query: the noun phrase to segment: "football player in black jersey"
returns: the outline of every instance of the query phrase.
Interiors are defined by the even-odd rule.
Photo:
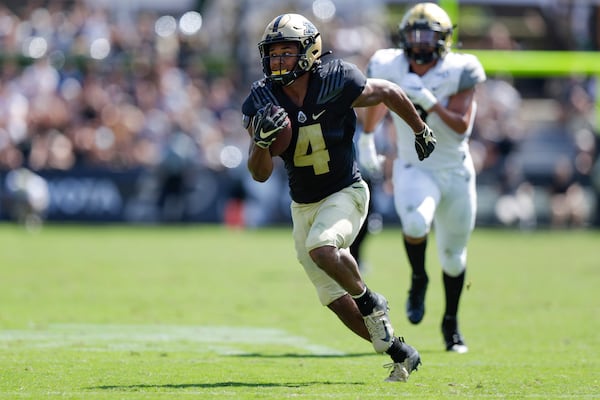
[[[395,335],[389,319],[387,301],[383,296],[367,289],[356,262],[348,250],[366,217],[370,193],[358,169],[353,141],[356,125],[355,107],[367,107],[382,103],[402,118],[415,131],[415,147],[420,159],[426,158],[434,150],[436,141],[430,129],[421,119],[415,108],[400,87],[385,80],[367,79],[355,65],[336,59],[322,64],[321,34],[310,21],[298,14],[283,14],[272,20],[265,30],[259,46],[265,78],[254,83],[242,107],[243,123],[252,138],[249,151],[248,168],[256,181],[265,182],[273,172],[273,161],[269,147],[290,121],[293,135],[289,146],[281,155],[289,178],[293,232],[297,257],[316,289],[321,303],[331,309],[347,327],[359,336],[371,342],[376,352],[390,354],[392,371],[386,381],[407,381],[409,374],[420,365],[420,355],[414,348]]]

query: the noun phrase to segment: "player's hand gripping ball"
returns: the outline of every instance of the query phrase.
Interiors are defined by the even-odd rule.
[[[290,144],[292,133],[291,123],[286,111],[281,107],[269,103],[258,111],[253,121],[254,133],[254,141],[256,145],[264,149],[269,148],[271,156],[277,156],[284,152]]]
[[[283,128],[278,134],[275,141],[271,144],[270,148],[270,152],[272,156],[278,156],[288,149],[290,144],[292,136],[292,126],[289,117],[286,112],[286,118],[285,116],[286,123]]]

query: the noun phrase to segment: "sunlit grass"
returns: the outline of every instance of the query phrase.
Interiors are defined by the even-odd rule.
[[[433,239],[428,250],[428,268],[431,280],[425,319],[418,327],[408,324],[403,313],[409,275],[399,230],[389,228],[367,240],[365,252],[371,268],[365,279],[371,288],[388,297],[396,331],[422,352],[423,365],[406,384],[385,384],[385,356],[373,354],[369,344],[352,335],[318,300],[295,257],[289,228],[242,231],[213,226],[161,227],[118,227],[48,226],[33,235],[14,225],[1,225],[0,238],[0,398],[143,399],[215,398],[256,399],[304,398],[308,399],[475,398],[599,398],[600,306],[596,292],[600,285],[599,232],[524,232],[476,229],[469,248],[468,287],[463,296],[460,324],[471,351],[463,356],[444,352],[439,327],[443,304],[440,271]]]

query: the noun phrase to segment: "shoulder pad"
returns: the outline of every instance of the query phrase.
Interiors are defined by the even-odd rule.
[[[317,99],[317,104],[323,104],[335,98],[343,91],[344,85],[345,69],[342,60],[334,60],[324,65],[320,72],[321,80],[322,78],[321,87]]]

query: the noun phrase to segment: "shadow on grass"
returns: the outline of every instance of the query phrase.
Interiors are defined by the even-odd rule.
[[[286,388],[294,388],[307,387],[317,385],[342,385],[346,386],[350,385],[359,386],[363,386],[365,382],[357,382],[339,381],[341,382],[329,381],[295,382],[273,383],[239,382],[228,381],[224,382],[196,383],[168,384],[146,384],[124,385],[103,385],[84,388],[88,390],[111,390],[116,391],[120,390],[131,391],[135,391],[147,389],[203,389],[232,387],[265,388],[275,388],[279,387]],[[377,354],[371,353],[331,354],[304,354],[290,353],[276,354],[249,353],[241,354],[228,355],[225,357],[247,358],[277,358],[281,359],[286,358],[332,358],[330,359],[341,358],[371,357]]]
[[[274,388],[278,387],[291,388],[297,388],[318,385],[364,385],[364,382],[350,382],[344,381],[340,382],[324,381],[305,382],[269,383],[237,382],[228,381],[224,382],[198,383],[164,384],[160,385],[148,384],[124,385],[104,385],[85,388],[88,390],[127,390],[134,391],[146,389],[205,389],[231,387],[266,388]]]
[[[237,354],[227,355],[228,357],[245,358],[272,358],[276,359],[283,358],[336,358],[351,358],[366,357],[377,356],[377,353],[361,353],[339,354],[302,354],[292,353],[274,354],[252,353],[246,353],[244,354]]]

